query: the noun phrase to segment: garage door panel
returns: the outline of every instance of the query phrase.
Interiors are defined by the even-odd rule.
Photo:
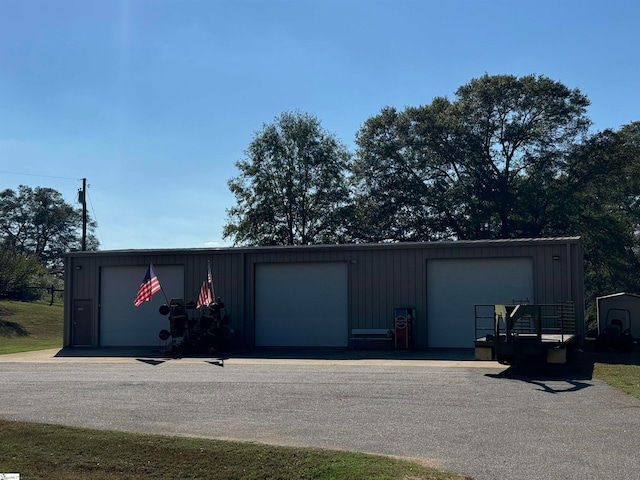
[[[136,308],[133,304],[134,299],[147,270],[148,266],[108,266],[101,268],[100,301],[100,346],[157,346],[159,341],[158,334],[160,330],[168,328],[168,318],[159,314],[159,307],[167,301],[162,291],[155,293],[151,302],[145,302]],[[160,266],[154,265],[154,270],[164,291],[169,298],[184,298],[184,266]]]
[[[347,266],[343,263],[323,263],[281,264],[256,264],[255,286],[256,290],[256,339],[256,346],[348,346],[348,323]]]
[[[525,300],[534,301],[533,270],[532,258],[448,259],[427,261],[427,300],[429,347],[472,348],[475,335],[475,318],[474,305],[479,304],[507,304],[517,300]]]

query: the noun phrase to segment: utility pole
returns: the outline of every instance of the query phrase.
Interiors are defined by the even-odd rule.
[[[79,190],[78,195],[78,202],[82,204],[83,212],[82,239],[82,248],[81,246],[82,251],[86,251],[87,222],[86,192],[86,177],[81,180],[83,181],[82,190]]]

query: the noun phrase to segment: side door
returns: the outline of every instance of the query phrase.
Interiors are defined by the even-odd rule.
[[[81,300],[75,299],[73,307],[72,332],[72,340],[71,344],[76,347],[84,347],[92,345],[93,321],[92,316],[92,300]]]

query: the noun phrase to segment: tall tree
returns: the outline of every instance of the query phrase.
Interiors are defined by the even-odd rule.
[[[476,168],[478,147],[473,137],[460,130],[455,122],[453,105],[445,98],[437,98],[430,106],[410,107],[399,113],[395,108],[386,108],[377,116],[366,121],[356,138],[358,149],[354,170],[357,183],[355,204],[362,217],[361,229],[353,236],[364,241],[414,241],[453,238],[463,239],[473,237],[475,218],[481,208],[478,190],[474,188],[474,179],[468,174]]]
[[[40,187],[32,188],[21,184],[16,191],[9,189],[0,192],[0,238],[5,248],[14,252],[35,256],[46,266],[61,265],[61,254],[67,251],[80,249],[82,226],[82,211],[69,205],[58,191],[50,188]],[[88,244],[92,250],[97,248],[98,243],[93,233],[96,226],[95,222],[88,220]]]
[[[273,123],[264,125],[261,131],[256,134],[245,153],[246,158],[235,163],[240,175],[229,180],[228,184],[238,203],[228,210],[228,218],[223,232],[224,238],[231,238],[236,245],[282,245],[334,243],[344,238],[344,229],[340,219],[348,205],[349,189],[347,173],[349,169],[350,155],[346,147],[322,128],[320,122],[312,115],[296,112],[284,112]]]
[[[512,76],[490,76],[486,75],[458,89],[458,104],[464,128],[478,137],[482,146],[483,159],[487,166],[494,191],[494,204],[499,214],[500,236],[506,238],[521,234],[519,226],[511,222],[514,211],[522,180],[532,180],[523,187],[533,184],[534,189],[538,182],[554,178],[561,172],[569,146],[586,134],[590,123],[586,115],[586,108],[589,104],[588,99],[577,89],[572,90],[560,83],[543,76],[531,75],[519,78]]]
[[[531,75],[519,78],[509,75],[490,76],[486,75],[458,88],[455,101],[436,97],[430,105],[406,108],[402,113],[386,107],[379,115],[368,120],[357,135],[358,150],[355,171],[358,182],[357,204],[367,204],[369,198],[375,198],[368,219],[371,229],[361,235],[373,240],[408,240],[498,238],[540,234],[549,221],[544,202],[533,212],[531,203],[519,200],[534,196],[537,190],[555,178],[562,168],[568,146],[585,134],[590,122],[585,114],[589,100],[576,89],[571,89],[546,77]]]
[[[589,320],[595,320],[595,297],[623,291],[640,294],[640,193],[640,121],[625,125],[617,131],[608,129],[591,136],[587,141],[572,148],[565,175],[560,178],[562,198],[557,204],[564,217],[562,223],[556,226],[557,231],[567,231],[582,237],[585,253],[585,296],[590,307],[588,314]]]

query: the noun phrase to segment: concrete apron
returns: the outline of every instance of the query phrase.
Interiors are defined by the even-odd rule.
[[[422,367],[426,366],[460,368],[478,368],[504,370],[508,368],[495,361],[485,361],[473,360],[473,349],[418,351],[414,350],[396,351],[333,349],[287,349],[271,348],[225,353],[219,356],[196,355],[177,358],[171,355],[164,355],[156,349],[144,348],[105,348],[87,349],[79,348],[53,349],[0,355],[0,363],[16,362],[37,363],[133,363],[146,360],[161,360],[181,363],[222,362],[226,365],[279,364],[320,365],[380,365],[409,367],[414,366]]]

